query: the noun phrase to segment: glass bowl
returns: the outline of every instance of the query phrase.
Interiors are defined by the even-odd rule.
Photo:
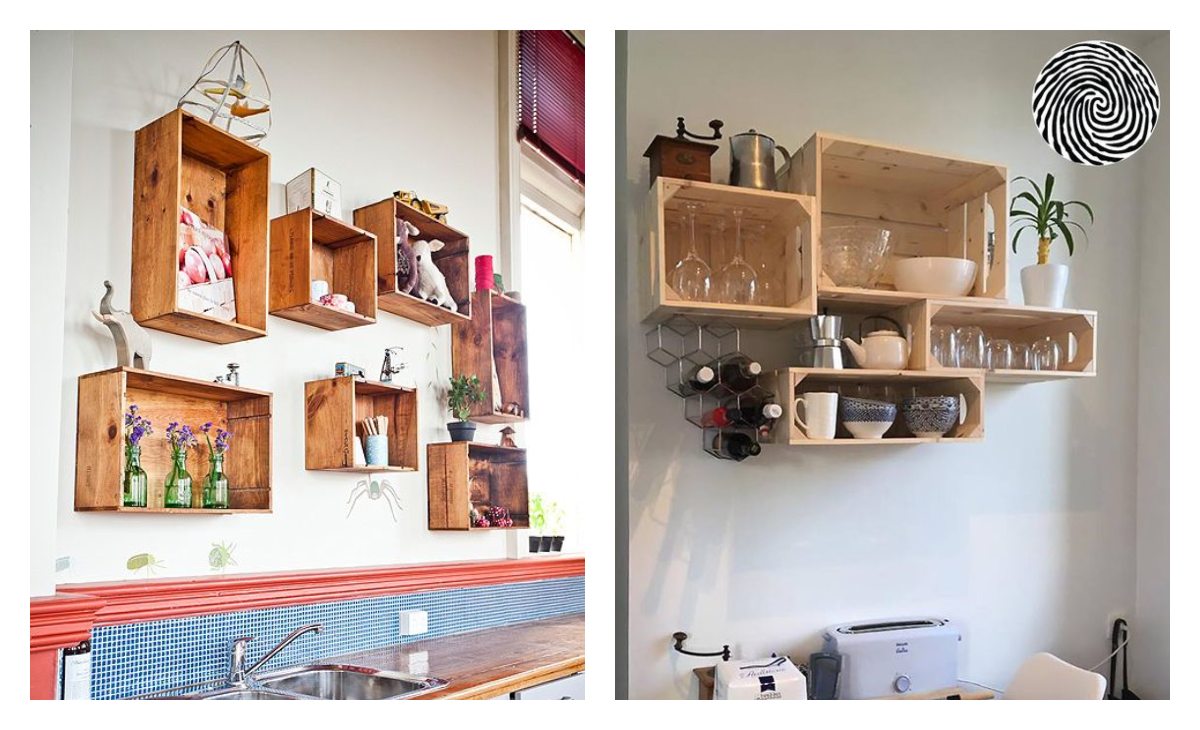
[[[864,288],[872,288],[881,276],[890,251],[890,230],[870,225],[850,225],[846,226],[831,226],[824,228],[821,235],[822,269],[833,281],[836,286]]]

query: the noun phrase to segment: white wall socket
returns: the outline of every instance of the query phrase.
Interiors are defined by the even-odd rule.
[[[428,625],[428,615],[426,611],[422,610],[402,610],[399,612],[400,626],[400,634],[403,636],[409,636],[423,634],[429,630]]]
[[[1106,619],[1105,632],[1106,638],[1112,640],[1113,626],[1117,619],[1125,619],[1128,625],[1129,620],[1127,617],[1128,612],[1123,610],[1117,610],[1109,613]]]

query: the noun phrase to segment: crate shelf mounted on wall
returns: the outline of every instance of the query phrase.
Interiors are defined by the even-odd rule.
[[[327,330],[337,330],[374,324],[376,309],[376,240],[373,234],[307,208],[272,220],[270,226],[271,268],[269,308],[271,314]],[[312,301],[311,284],[313,280],[328,281],[330,292],[346,294],[357,310],[349,312]]]
[[[377,239],[377,272],[378,308],[428,326],[436,326],[470,320],[470,247],[467,235],[393,198],[389,198],[354,211],[354,224],[375,235]],[[456,311],[437,306],[416,296],[401,292],[397,286],[395,244],[398,231],[405,221],[413,224],[420,232],[412,240],[439,240],[445,244],[441,250],[432,253],[433,262],[445,277],[448,290],[458,306]]]
[[[136,132],[135,142],[131,309],[136,320],[146,327],[222,344],[265,336],[266,332],[267,301],[269,157],[268,153],[178,108]],[[231,321],[179,308],[177,283],[181,208],[186,208],[228,237],[237,318]]]
[[[471,299],[471,321],[453,324],[452,357],[455,376],[475,374],[479,377],[484,399],[472,405],[470,420],[487,424],[513,423],[525,420],[529,415],[529,388],[525,305],[513,299],[490,291],[475,291]],[[508,414],[503,409],[513,402],[519,406],[523,415]],[[493,384],[493,363],[497,383]],[[494,394],[496,389],[499,393],[499,401]]]
[[[367,473],[391,471],[396,472],[416,471],[419,467],[417,436],[418,432],[417,391],[413,388],[378,382],[360,380],[349,375],[307,382],[305,386],[305,469]],[[388,420],[388,465],[355,465],[353,439],[357,435],[366,443],[360,424],[363,420],[375,416],[386,416]]]
[[[427,449],[428,477],[428,526],[430,530],[453,530],[472,531],[529,528],[529,504],[525,449],[469,442],[429,443]],[[503,507],[515,524],[510,528],[473,527],[470,520],[471,509],[484,506]]]
[[[271,437],[272,397],[270,393],[137,369],[119,368],[79,376],[76,457],[75,507],[76,511],[112,511],[126,513],[162,513],[209,514],[271,511]],[[233,433],[232,445],[225,458],[225,472],[229,482],[229,509],[163,508],[164,480],[171,466],[171,449],[165,437],[166,425],[174,420],[197,429],[206,421]],[[125,507],[122,502],[122,480],[125,464],[124,415],[133,403],[152,422],[155,432],[141,441],[142,465],[147,474],[149,485],[147,507]],[[188,469],[193,479],[194,505],[199,503],[200,488],[208,472],[208,448],[204,438],[189,457]]]

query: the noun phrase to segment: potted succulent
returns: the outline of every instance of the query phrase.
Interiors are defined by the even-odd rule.
[[[477,425],[469,420],[472,405],[483,400],[483,393],[477,375],[464,375],[450,377],[450,387],[448,395],[448,405],[452,415],[459,420],[447,423],[452,441],[456,442],[473,440]]]
[[[1087,214],[1089,223],[1094,223],[1093,211],[1089,205],[1081,201],[1063,201],[1052,198],[1054,176],[1047,173],[1043,189],[1028,177],[1016,177],[1014,183],[1025,179],[1034,190],[1022,192],[1013,198],[1009,214],[1013,221],[1014,230],[1012,248],[1015,254],[1018,238],[1027,230],[1034,230],[1038,238],[1037,264],[1025,267],[1020,271],[1025,305],[1059,308],[1063,307],[1069,271],[1065,264],[1048,264],[1051,243],[1061,237],[1065,242],[1069,256],[1074,254],[1074,239],[1073,228],[1087,240],[1087,233],[1079,222],[1070,219],[1070,208],[1078,207]],[[1024,202],[1033,205],[1033,211],[1017,207]]]
[[[551,550],[559,553],[562,549],[564,538],[562,529],[565,512],[560,506],[557,501],[551,501],[547,510],[549,520],[551,524]]]
[[[529,500],[529,523],[531,530],[535,530],[537,534],[529,535],[529,551],[534,554],[543,550],[542,545],[545,538],[541,537],[545,527],[546,517],[542,496],[535,493]],[[544,551],[549,553],[549,543],[547,542]]]

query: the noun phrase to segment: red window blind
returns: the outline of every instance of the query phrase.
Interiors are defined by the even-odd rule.
[[[518,53],[518,103],[520,115],[518,137],[532,145],[579,182],[584,180],[585,123],[584,117],[584,48],[565,30],[523,30],[519,32]]]

